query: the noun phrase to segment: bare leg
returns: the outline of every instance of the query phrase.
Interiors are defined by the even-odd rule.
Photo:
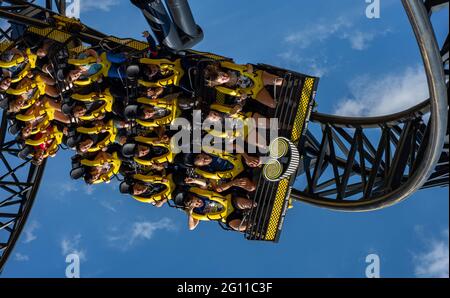
[[[40,77],[44,83],[45,82],[48,85],[55,85],[55,81],[50,77],[46,75],[42,74],[41,73]]]
[[[241,210],[246,210],[251,209],[257,206],[257,203],[252,200],[247,198],[238,197],[233,200],[235,200],[234,202],[237,208]]]
[[[259,131],[259,130],[254,129],[250,131],[249,132],[245,141],[249,144],[257,147],[262,150],[263,149],[267,149],[267,138],[264,137]],[[255,153],[257,152],[252,152]]]
[[[240,219],[235,219],[233,220],[232,220],[228,223],[229,227],[236,231],[243,232],[247,229],[247,224],[242,222],[242,220]]]
[[[46,85],[45,91],[46,95],[50,96],[55,98],[59,96],[59,94],[55,87],[54,86]]]
[[[264,129],[266,129],[270,128],[270,120],[267,118],[258,113],[254,113],[252,117],[254,119],[256,123],[256,127]],[[260,119],[264,119],[265,121],[260,120]],[[260,123],[261,121],[261,125]]]
[[[234,180],[233,182],[234,186],[239,187],[247,191],[247,192],[251,192],[255,191],[256,187],[256,184],[248,178],[246,177],[247,178],[242,178]],[[248,202],[245,203],[249,203],[251,207],[252,201]]]
[[[272,96],[269,93],[264,87],[257,95],[256,98],[256,100],[265,105],[271,108],[275,108],[276,107],[276,103]]]
[[[277,76],[264,71],[262,77],[265,86],[266,85],[272,85],[281,86],[283,82],[283,79]]]
[[[57,111],[60,111],[61,113],[61,104],[56,102],[56,101],[48,97],[45,97],[44,100],[44,105],[48,106]]]
[[[61,112],[59,111],[55,111],[54,114],[54,119],[59,122],[67,124],[70,124],[70,118]]]

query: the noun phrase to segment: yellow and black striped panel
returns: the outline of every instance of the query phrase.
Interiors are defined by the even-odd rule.
[[[306,78],[302,88],[300,100],[295,120],[293,126],[292,134],[291,135],[291,139],[293,143],[297,143],[300,139],[303,133],[304,125],[306,118],[308,115],[308,110],[313,90],[315,82],[315,78],[308,77]]]
[[[79,54],[85,51],[91,47],[87,46],[84,46],[82,45],[77,47],[71,48],[70,47],[69,52],[75,54]]]
[[[203,56],[210,59],[217,60],[233,60],[231,59],[226,57],[211,53],[198,51],[194,50],[188,50],[187,52],[194,54]]]
[[[216,98],[216,102],[220,104],[224,104],[225,102],[225,94],[220,92],[217,92]]]
[[[29,27],[27,31],[34,34],[50,39],[56,41],[60,43],[64,43],[70,39],[71,38],[71,34],[52,28],[43,28]]]
[[[130,38],[123,39],[112,36],[109,37],[105,39],[107,40],[118,44],[120,44],[136,50],[138,51],[142,51],[148,48],[149,46],[149,44],[144,42],[133,39],[128,39]]]
[[[83,30],[85,29],[85,25],[80,22],[80,20],[74,18],[55,14],[51,17],[56,20],[58,25],[60,26],[67,27],[69,26],[73,28],[80,28],[78,29]]]
[[[8,49],[12,44],[12,42],[8,41],[4,41],[0,43],[0,53],[1,53]]]
[[[268,227],[265,235],[264,240],[271,241],[275,241],[277,235],[278,229],[281,219],[282,212],[285,205],[286,198],[288,194],[289,188],[289,179],[284,179],[279,182],[272,210],[268,224]]]

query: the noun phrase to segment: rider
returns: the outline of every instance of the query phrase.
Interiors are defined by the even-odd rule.
[[[198,225],[201,220],[218,220],[225,221],[227,226],[236,231],[245,231],[249,225],[245,218],[245,214],[258,205],[251,199],[230,194],[226,196],[221,195],[215,192],[202,190],[198,188],[194,187],[185,192],[181,191],[173,196],[182,197],[184,208],[188,216],[188,226],[190,230],[194,230]]]
[[[239,102],[251,97],[270,108],[275,108],[276,104],[275,100],[265,88],[268,85],[281,86],[283,83],[283,79],[277,76],[262,70],[255,70],[252,64],[242,65],[238,65],[231,62],[223,61],[225,62],[210,64],[204,70],[204,77],[208,86],[215,87],[218,91],[238,98]]]

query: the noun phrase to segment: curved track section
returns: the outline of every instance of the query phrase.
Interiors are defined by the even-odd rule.
[[[0,117],[1,128],[0,129],[0,274],[5,264],[21,234],[36,197],[45,168],[45,162],[39,166],[35,166],[28,160],[23,160],[18,157],[18,153],[21,149],[16,140],[8,131],[9,127],[9,121],[4,110]],[[13,14],[27,18],[35,18],[40,11],[31,6],[23,5],[23,1],[17,1],[17,3],[11,3],[11,6],[2,6],[2,8]],[[0,41],[15,41],[16,35],[21,29],[19,24],[13,24],[6,29],[0,31]],[[58,10],[65,7],[65,1],[55,1]],[[52,1],[47,1],[47,7],[52,8]],[[35,1],[29,1],[30,5]]]
[[[354,118],[312,113],[310,130],[303,145],[300,149],[304,156],[303,166],[300,170],[298,184],[292,192],[292,198],[304,202],[318,206],[343,211],[370,211],[390,206],[403,200],[422,187],[443,186],[448,184],[448,138],[447,121],[448,105],[446,79],[448,75],[448,37],[440,50],[437,44],[430,18],[433,11],[449,1],[436,1],[402,0],[403,4],[410,20],[422,55],[431,98],[414,107],[402,112],[387,116]]]
[[[24,226],[31,209],[38,190],[45,166],[45,163],[38,167],[31,164],[29,160],[23,160],[16,157],[19,149],[15,140],[7,132],[8,122],[4,113],[1,120],[0,142],[1,140],[0,155],[0,272],[14,247]]]

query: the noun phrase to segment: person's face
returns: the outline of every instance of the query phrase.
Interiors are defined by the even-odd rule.
[[[137,196],[142,194],[146,192],[148,188],[147,186],[139,183],[136,183],[133,187],[133,195]]]
[[[196,156],[194,164],[199,167],[200,167],[208,165],[212,162],[212,158],[208,155],[203,153]]]
[[[69,77],[72,82],[73,82],[79,79],[81,75],[83,70],[81,69],[76,69],[78,70],[73,70],[69,72]]]
[[[6,91],[10,87],[11,83],[11,79],[9,78],[7,78],[3,80],[0,83],[0,90]]]
[[[73,113],[74,117],[77,118],[84,116],[86,112],[87,111],[85,107],[80,106],[76,106],[75,108],[74,106]]]
[[[145,156],[149,154],[150,150],[150,148],[146,146],[142,145],[138,145],[137,148],[137,154],[139,158],[140,156],[140,158]]]
[[[230,79],[230,77],[227,73],[223,72],[218,72],[217,83],[222,84],[228,83]]]
[[[20,111],[20,110],[24,105],[24,101],[20,99],[19,99],[12,101],[10,104],[10,111],[14,113],[16,113]]]
[[[164,170],[164,165],[162,164],[153,164],[152,166],[152,170],[153,169],[157,171],[161,171]]]
[[[154,117],[155,113],[154,109],[150,107],[146,107],[143,109],[144,119],[150,119]]]
[[[147,96],[151,98],[155,97],[157,94],[158,89],[154,88],[148,88],[147,91]]]
[[[148,73],[149,77],[153,77],[155,75],[159,72],[159,67],[157,65],[151,64],[147,66],[149,67],[148,68],[149,72]]]
[[[101,173],[101,168],[97,167],[93,167],[90,172],[90,173],[92,177],[92,181],[96,181],[100,179]]]
[[[189,201],[188,206],[188,207],[195,208],[199,208],[203,206],[203,201],[197,198],[193,198]]]
[[[150,89],[147,89],[147,95],[148,97],[152,97],[156,94],[154,90],[152,88],[148,88]]]
[[[220,114],[214,111],[210,111],[207,117],[207,120],[211,122],[216,122],[221,120],[222,118]]]
[[[80,152],[85,153],[91,148],[93,144],[93,140],[89,139],[82,141],[79,146]]]
[[[47,54],[47,53],[43,48],[39,48],[36,53],[36,55],[40,58],[42,58],[46,56]]]
[[[22,135],[24,139],[28,138],[31,134],[32,130],[32,128],[31,124],[29,124],[23,128],[22,131]]]

